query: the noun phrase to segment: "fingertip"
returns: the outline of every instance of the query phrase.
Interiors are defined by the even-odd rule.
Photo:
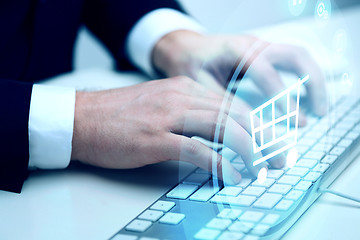
[[[267,170],[268,168],[267,164],[264,163],[266,162],[263,162],[251,168],[251,173],[252,171],[253,176],[257,178],[260,170],[264,168]]]
[[[239,184],[241,182],[242,178],[241,174],[236,170],[235,170],[232,177],[232,184],[235,185]]]
[[[283,168],[285,166],[286,162],[286,158],[284,154],[282,153],[283,154],[279,154],[275,159],[271,161],[271,166],[275,168]]]
[[[234,167],[231,163],[226,161],[227,162],[223,162],[223,164],[222,169],[223,167],[222,176],[223,174],[222,178],[223,180],[226,184],[235,185],[240,183],[242,178],[241,175]]]

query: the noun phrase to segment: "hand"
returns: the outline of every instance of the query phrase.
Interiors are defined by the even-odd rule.
[[[315,114],[321,116],[326,113],[327,106],[326,99],[325,82],[320,69],[309,53],[302,48],[284,44],[271,44],[251,36],[209,36],[187,31],[176,31],[167,35],[158,42],[153,52],[153,63],[156,68],[167,76],[185,75],[190,77],[207,86],[214,91],[221,93],[229,75],[239,59],[243,58],[251,47],[256,43],[262,46],[262,52],[258,54],[251,64],[247,74],[252,78],[259,89],[264,93],[267,98],[271,98],[285,89],[285,86],[280,77],[277,70],[282,70],[292,72],[303,78],[308,73],[312,79],[305,85],[311,105],[311,108]],[[300,112],[299,121],[299,126],[306,126],[306,118],[304,114]],[[291,104],[295,104],[294,99]]]
[[[187,161],[212,172],[212,166],[216,166],[218,176],[228,183],[233,185],[241,181],[240,173],[225,159],[208,147],[196,140],[189,138],[193,136],[200,136],[207,139],[212,139],[215,131],[222,103],[223,96],[211,91],[190,79],[185,77],[175,77],[175,78],[158,81],[153,81],[125,88],[95,92],[77,92],[76,98],[74,132],[72,146],[72,159],[96,166],[110,168],[133,168],[169,160],[178,160]],[[220,126],[220,133],[228,130],[232,132],[233,143],[228,143],[234,151],[239,151],[250,171],[256,175],[261,166],[253,167],[252,163],[255,157],[250,146],[244,147],[234,143],[242,142],[246,145],[251,143],[245,124],[245,116],[240,112],[230,112],[230,106],[225,106],[223,120]],[[224,140],[220,134],[220,141]],[[236,120],[231,116],[236,116]]]

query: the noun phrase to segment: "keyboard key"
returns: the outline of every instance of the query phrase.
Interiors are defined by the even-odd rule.
[[[136,240],[138,239],[137,236],[131,235],[122,234],[118,234],[111,239],[112,240]]]
[[[238,219],[241,221],[246,221],[255,222],[255,223],[260,221],[264,216],[264,213],[263,212],[251,211],[247,211]]]
[[[296,191],[297,190],[305,191],[309,189],[312,184],[312,182],[310,181],[303,181],[302,179],[302,181],[298,183],[295,187]]]
[[[277,202],[282,198],[282,196],[281,194],[269,193],[265,193],[255,202],[253,206],[257,208],[259,208],[270,209],[274,207]]]
[[[256,196],[258,197],[265,192],[266,189],[264,187],[260,187],[250,186],[248,187],[243,191],[241,195],[247,195]]]
[[[217,216],[218,218],[222,218],[234,220],[238,218],[241,215],[242,211],[243,210],[235,209],[226,208],[222,210]]]
[[[277,183],[275,184],[267,191],[273,193],[285,194],[289,192],[292,187],[291,185],[285,184],[279,184]]]
[[[296,164],[295,166],[300,167],[313,168],[318,162],[317,160],[305,159],[300,159]]]
[[[195,201],[200,201],[204,202],[208,201],[211,197],[219,191],[219,187],[213,186],[212,184],[208,183],[207,183],[194,193],[189,199]]]
[[[332,155],[328,155],[324,157],[321,161],[323,163],[332,164],[338,157],[339,156]]]
[[[275,209],[278,210],[282,211],[286,211],[293,205],[294,201],[290,200],[286,200],[285,199],[281,200],[276,206]]]
[[[317,141],[317,139],[315,138],[307,138],[305,134],[305,136],[299,140],[298,145],[302,146],[306,146],[310,147],[314,145]]]
[[[306,175],[309,171],[309,168],[301,167],[294,167],[290,169],[289,169],[286,174],[289,175],[298,176],[302,177]]]
[[[202,228],[199,232],[197,232],[194,236],[195,239],[206,240],[212,240],[216,238],[221,232],[221,231],[213,229]]]
[[[246,222],[235,221],[228,229],[233,232],[240,232],[247,233],[253,228],[255,224],[254,223]]]
[[[309,172],[305,177],[304,180],[309,181],[315,182],[321,175],[321,173],[319,172],[314,172],[313,171]]]
[[[230,202],[232,204],[241,206],[248,207],[256,200],[256,197],[252,196],[240,195],[238,197],[234,198],[234,200]]]
[[[341,138],[342,137],[335,136],[331,136],[325,135],[320,141],[319,143],[326,144],[330,144],[334,145],[338,143]]]
[[[316,144],[313,148],[313,150],[320,151],[328,153],[334,146],[333,144],[328,143],[324,144],[326,143],[320,143]]]
[[[309,150],[309,146],[297,146],[295,147],[299,155],[303,155],[304,154]]]
[[[345,137],[346,139],[355,140],[359,137],[360,133],[360,132],[358,132],[352,131],[348,133]]]
[[[329,168],[329,164],[324,163],[320,163],[316,165],[312,170],[314,172],[318,172],[323,173]]]
[[[281,177],[278,181],[278,183],[284,184],[295,185],[300,181],[300,177],[299,176],[295,176],[285,175]]]
[[[334,128],[330,130],[330,131],[326,134],[330,136],[343,137],[347,132],[347,130]]]
[[[347,131],[348,131],[353,128],[356,123],[355,121],[343,121],[339,122],[336,126],[337,129],[341,129]]]
[[[151,221],[141,220],[136,220],[138,219],[134,220],[124,228],[129,231],[139,232],[143,232],[147,230],[152,224],[152,222]]]
[[[232,222],[232,221],[228,219],[214,218],[209,222],[207,223],[206,227],[209,228],[221,230],[225,230]]]
[[[314,129],[306,134],[305,137],[309,138],[313,138],[318,139],[322,137],[327,131],[327,128],[315,128],[318,126],[314,126]]]
[[[227,186],[229,187],[225,187],[217,194],[220,195],[233,196],[235,197],[239,195],[239,194],[242,190],[242,188],[233,186]]]
[[[203,184],[209,180],[210,176],[211,175],[205,174],[193,173],[184,180],[183,183],[188,184],[202,185]]]
[[[342,124],[346,124],[352,127],[352,128],[355,127],[359,120],[358,116],[357,119],[355,116],[355,118],[352,116],[348,116],[350,115],[346,116],[345,116],[340,123]]]
[[[345,150],[345,148],[343,147],[339,147],[337,146],[335,147],[331,150],[330,155],[340,156]]]
[[[219,240],[239,240],[243,238],[244,236],[244,234],[240,232],[236,232],[224,231],[226,232],[222,233],[218,239]]]
[[[355,126],[357,122],[358,123],[360,119],[360,112],[357,108],[357,110],[353,109],[353,111],[350,111],[347,116],[349,118],[345,119],[350,121],[350,118],[355,124]],[[355,128],[356,130],[356,127]]]
[[[261,238],[258,236],[248,234],[241,240],[258,240]]]
[[[270,178],[266,178],[266,179],[263,183],[259,183],[258,180],[255,180],[251,185],[251,186],[255,186],[269,188],[275,181],[274,179]]]
[[[292,190],[284,197],[287,199],[293,200],[296,201],[303,195],[303,191],[296,190]]]
[[[344,139],[340,141],[337,145],[337,146],[346,148],[350,146],[353,142],[352,140],[348,139]]]
[[[154,222],[158,220],[159,218],[163,216],[163,212],[161,211],[151,210],[147,210],[141,214],[138,218],[140,219],[147,220]]]
[[[268,214],[262,219],[261,223],[262,223],[270,225],[274,225],[280,217],[280,215],[276,214]]]
[[[159,210],[164,212],[168,212],[169,210],[175,206],[175,202],[165,201],[160,200],[158,201],[150,207],[150,209],[155,210]]]
[[[194,185],[186,184],[180,184],[178,185],[168,193],[167,192],[166,197],[170,198],[181,199],[185,199],[190,196],[193,192],[197,190],[198,186]]]
[[[252,181],[250,178],[242,178],[240,183],[237,185],[236,186],[243,188],[243,189],[247,187]]]
[[[325,156],[325,152],[321,151],[316,151],[312,150],[308,152],[304,155],[304,158],[309,159],[320,160]]]
[[[169,212],[171,213],[167,213],[161,218],[160,218],[159,222],[161,223],[175,225],[181,222],[185,217],[185,215],[180,213],[173,213]]]
[[[261,236],[265,235],[265,234],[270,228],[270,226],[268,225],[263,224],[259,224],[257,225],[252,229],[251,233],[255,235]]]
[[[236,199],[236,197],[229,196],[223,195],[217,195],[213,196],[210,200],[210,202],[215,203],[230,204],[230,202],[234,202]]]
[[[268,171],[267,178],[271,178],[278,179],[280,177],[284,174],[284,170],[280,169],[268,169]]]

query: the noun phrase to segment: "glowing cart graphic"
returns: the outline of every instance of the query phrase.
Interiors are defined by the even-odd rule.
[[[298,123],[299,113],[300,91],[302,84],[309,80],[309,74],[303,78],[299,78],[297,82],[293,85],[279,94],[250,112],[251,128],[253,150],[254,154],[272,147],[273,148],[270,152],[253,162],[253,167],[281,153],[290,149],[287,160],[289,163],[289,158],[290,152],[297,142]],[[276,126],[279,124],[283,124],[286,128],[281,136],[277,136],[276,131]],[[259,171],[258,180],[265,180],[268,171],[264,168]],[[296,106],[291,106],[291,94],[296,90]],[[281,104],[284,113],[280,116],[276,116],[276,110]],[[264,129],[272,133],[269,139],[264,139]],[[266,121],[264,114],[265,109],[270,117]],[[255,121],[255,116],[259,117],[259,121]],[[290,127],[291,121],[294,123],[294,127]],[[282,142],[285,144],[278,144]],[[296,161],[296,159],[292,161]]]

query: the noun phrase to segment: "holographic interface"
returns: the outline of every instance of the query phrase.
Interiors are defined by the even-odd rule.
[[[252,140],[253,150],[255,154],[269,148],[281,142],[286,142],[286,145],[281,147],[262,157],[254,161],[253,164],[255,166],[295,146],[297,142],[298,116],[299,114],[300,90],[300,86],[310,79],[308,74],[307,76],[301,79],[299,78],[298,82],[274,97],[257,108],[250,112]],[[286,99],[286,110],[285,114],[277,118],[275,112],[276,110],[277,102],[284,98]],[[280,136],[276,136],[276,125],[284,122],[286,125],[286,132]],[[294,110],[290,108],[291,91],[297,91],[297,97],[296,106]],[[263,110],[268,107],[270,107],[272,112],[271,120],[264,124],[264,117]],[[272,139],[265,143],[264,132],[265,129],[271,129],[272,135]],[[259,125],[256,127],[254,119],[255,115],[259,117],[260,121]],[[294,128],[291,128],[291,119],[295,119]],[[257,137],[258,135],[261,141],[257,141]]]

